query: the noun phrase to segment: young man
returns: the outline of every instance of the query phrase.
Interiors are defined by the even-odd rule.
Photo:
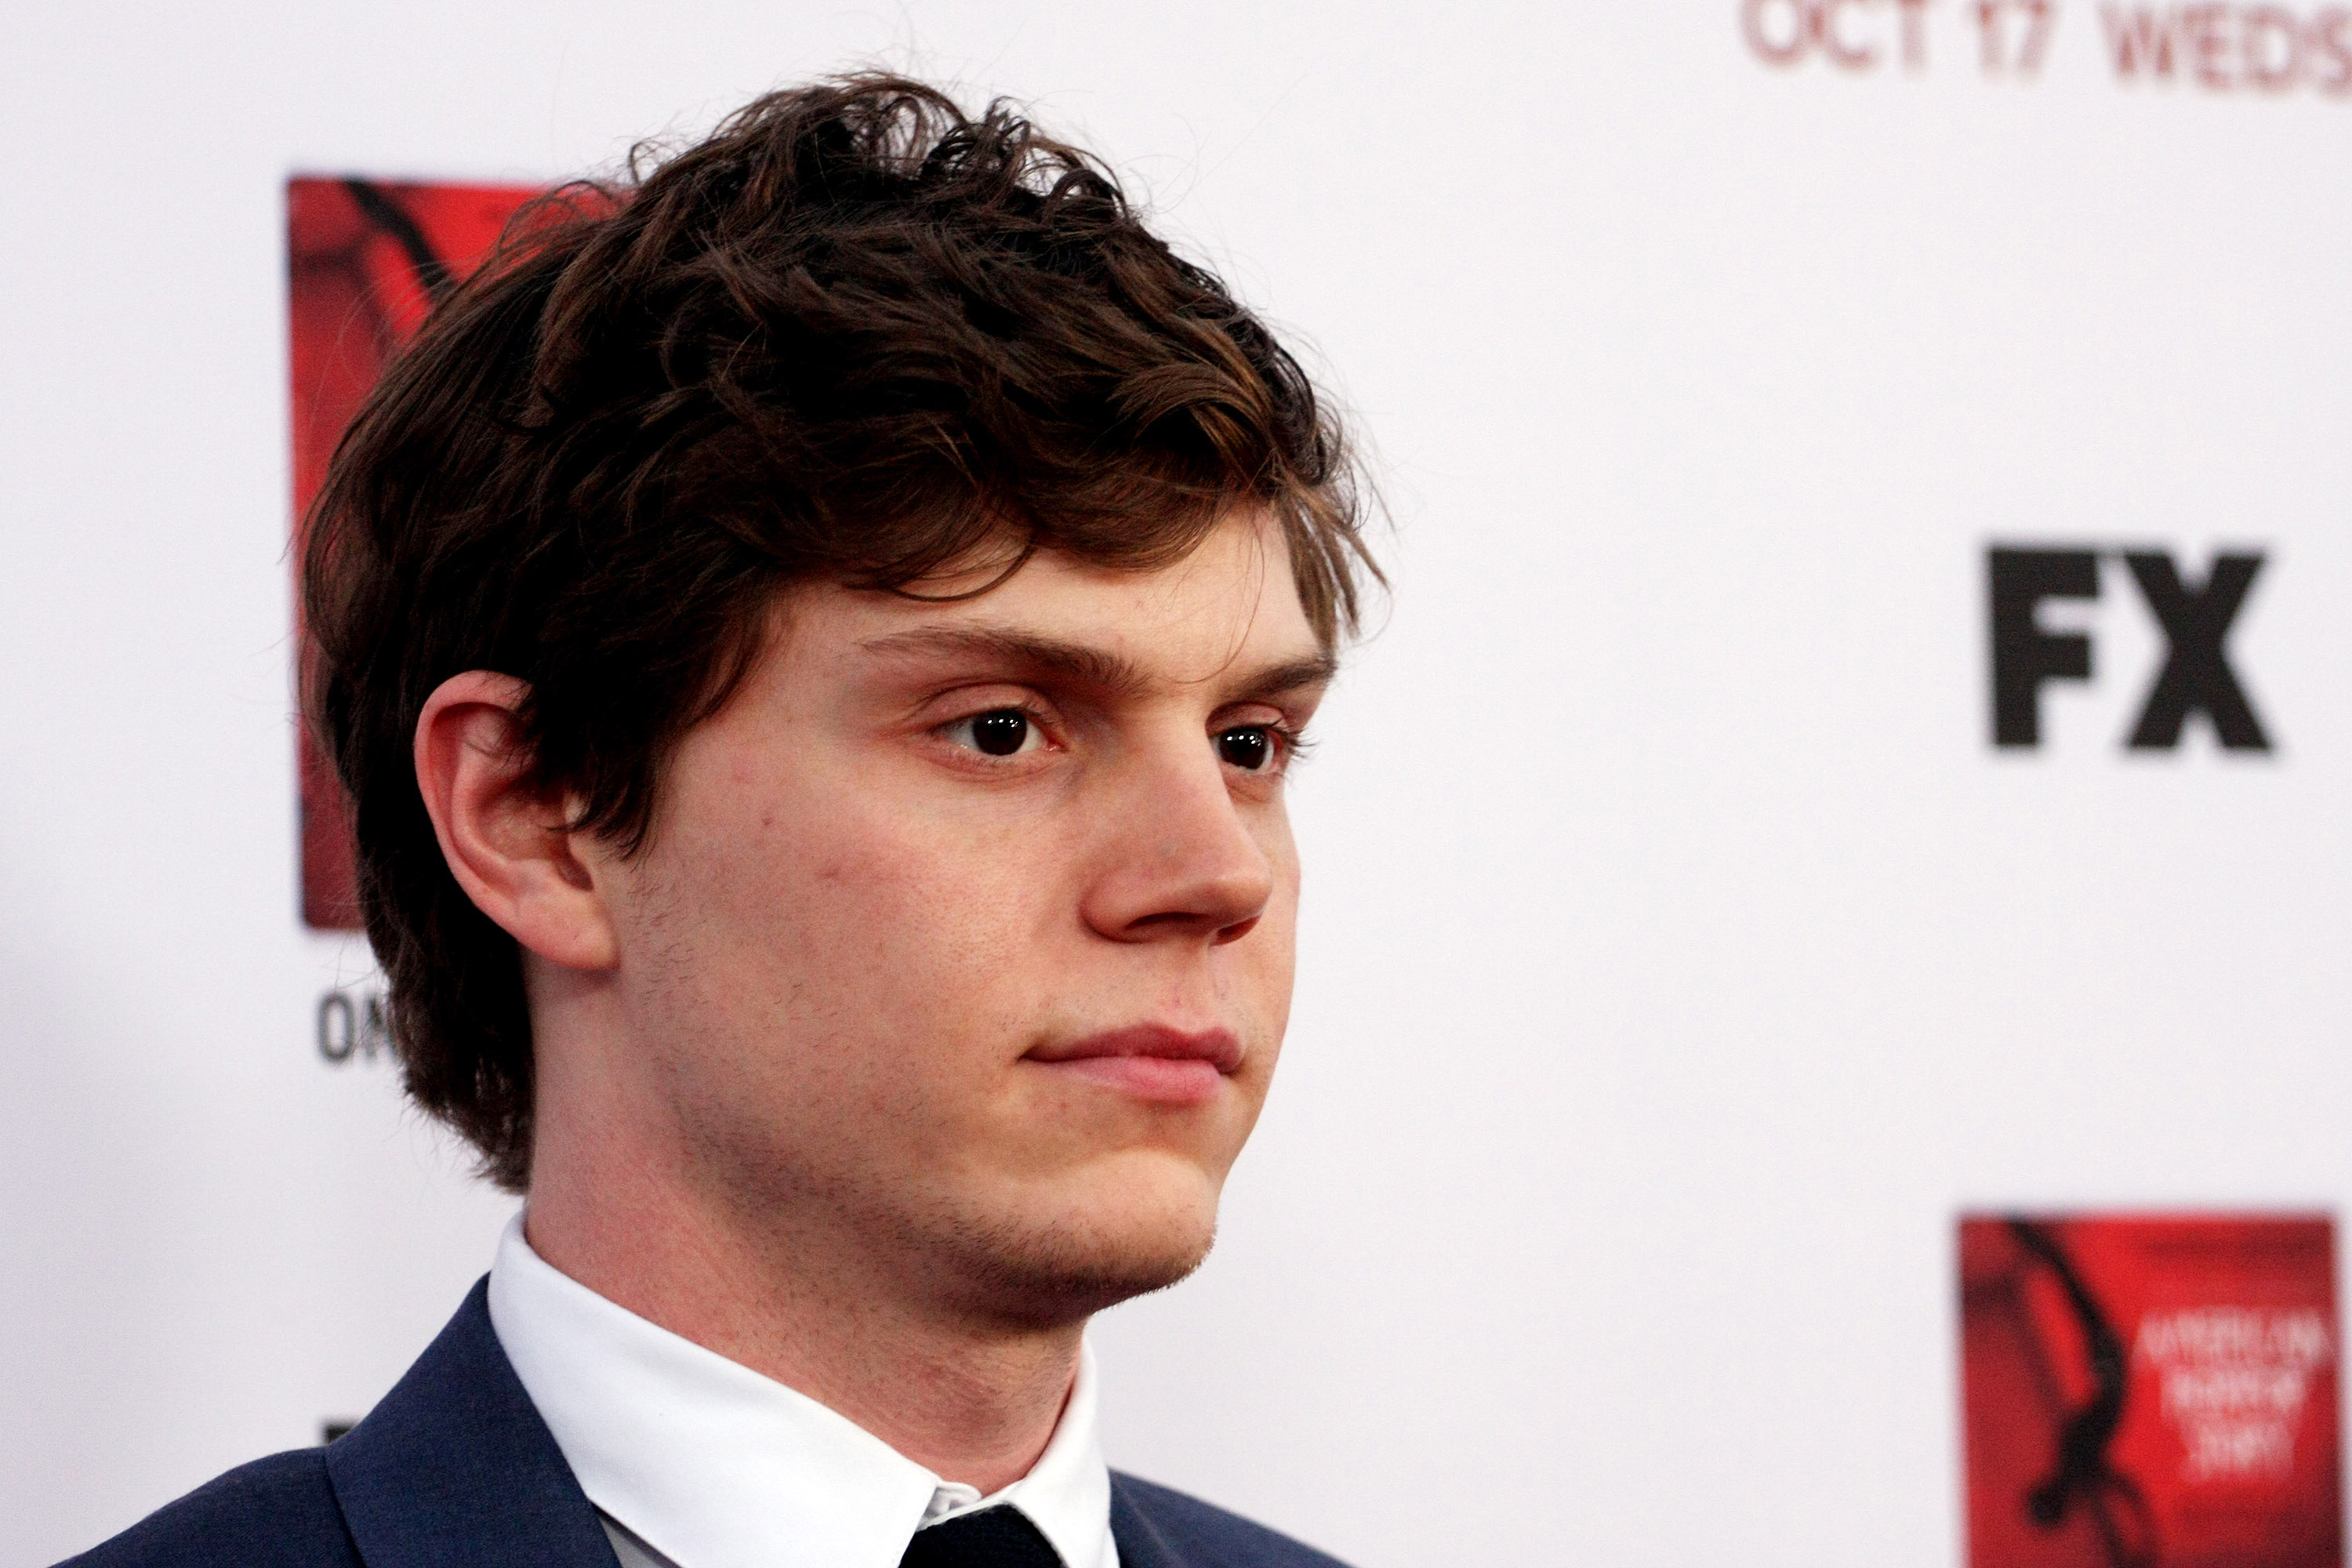
[[[975,121],[917,83],[870,76],[771,95],[624,191],[578,191],[541,211],[439,311],[353,426],[312,517],[305,563],[312,707],[355,806],[364,916],[387,975],[409,1091],[479,1147],[488,1173],[527,1199],[487,1279],[403,1382],[345,1438],[237,1469],[79,1560],[89,1564],[671,1564],[683,1568],[1012,1563],[1081,1568],[1328,1564],[1296,1542],[1104,1467],[1082,1329],[1092,1312],[1183,1278],[1209,1249],[1221,1184],[1259,1110],[1286,1022],[1298,881],[1283,780],[1354,619],[1363,557],[1339,432],[1287,353],[1209,277],[1152,238],[1095,164],[997,108]]]

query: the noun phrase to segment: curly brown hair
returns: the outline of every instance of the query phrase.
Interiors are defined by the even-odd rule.
[[[1361,590],[1379,574],[1363,549],[1355,469],[1336,418],[1293,358],[1218,279],[1153,237],[1099,160],[1039,132],[1002,100],[976,118],[920,82],[871,73],[768,94],[674,157],[637,154],[620,181],[570,185],[524,211],[487,265],[449,292],[343,437],[308,522],[302,564],[307,709],[352,802],[363,922],[390,984],[392,1031],[412,1097],[478,1147],[487,1175],[518,1192],[530,1181],[533,1083],[530,1024],[515,942],[470,902],[444,862],[414,773],[412,736],[428,694],[455,673],[490,668],[529,683],[520,722],[540,783],[580,801],[581,825],[633,852],[646,839],[664,758],[684,732],[722,705],[755,656],[779,586],[814,575],[899,591],[982,550],[1058,551],[1097,563],[1142,569],[1181,557],[1237,502],[1267,506],[1280,524],[1305,611],[1328,646],[1355,628]]]

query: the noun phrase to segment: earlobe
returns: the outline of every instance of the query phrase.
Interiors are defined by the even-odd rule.
[[[583,971],[613,968],[618,958],[614,925],[595,868],[582,858],[565,796],[547,791],[534,776],[518,717],[530,688],[513,677],[477,670],[452,677],[435,690],[420,713],[413,749],[418,785],[448,868],[473,902],[526,949],[552,963]]]

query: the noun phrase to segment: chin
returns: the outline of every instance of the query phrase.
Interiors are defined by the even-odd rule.
[[[1076,1321],[1122,1301],[1171,1286],[1190,1275],[1206,1258],[1214,1241],[1218,1184],[1196,1167],[1179,1171],[1122,1171],[1117,1183],[1097,1182],[1095,1191],[1066,1196],[971,1229],[961,1239],[965,1278],[992,1315],[1040,1325]]]

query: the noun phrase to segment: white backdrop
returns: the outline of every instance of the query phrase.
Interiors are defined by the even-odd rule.
[[[1396,514],[1394,611],[1336,698],[1296,797],[1309,868],[1302,988],[1288,1058],[1204,1273],[1099,1324],[1113,1461],[1246,1510],[1360,1563],[1953,1564],[1960,1552],[1951,1216],[1963,1203],[2341,1205],[2352,1184],[2352,117],[2318,12],[2291,86],[2248,86],[2242,57],[2185,43],[2172,83],[2120,82],[2097,6],[2059,0],[2039,73],[1987,72],[1974,0],[1841,0],[1809,58],[1776,66],[1744,39],[1740,4],[1087,6],[1037,0],[834,9],[775,0],[645,5],[18,6],[0,61],[0,1564],[47,1563],[230,1465],[366,1410],[483,1269],[507,1207],[400,1104],[383,1062],[323,1063],[311,1038],[318,994],[369,961],[295,921],[282,182],[290,171],[530,180],[610,163],[635,134],[698,129],[759,89],[868,58],[1020,97],[1106,150],[1193,248],[1309,342],[1370,434]],[[2119,748],[2163,645],[2119,565],[2100,601],[2044,613],[2095,631],[2097,679],[2048,689],[2040,750],[1989,745],[1983,551],[1988,542],[2168,547],[2193,577],[2216,542],[2268,554],[2230,648],[2276,751]],[[1790,0],[1751,17],[1768,47],[1803,37]],[[2005,0],[1999,59],[2013,62],[2034,15]]]

